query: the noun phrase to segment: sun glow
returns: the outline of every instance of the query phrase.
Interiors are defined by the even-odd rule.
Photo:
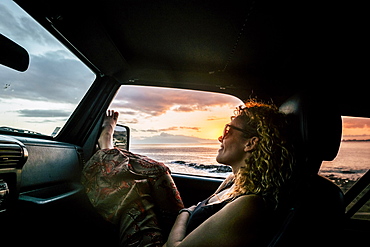
[[[233,96],[214,93],[185,90],[162,88],[130,86],[123,86],[125,90],[120,90],[110,107],[120,112],[119,123],[127,125],[132,129],[132,136],[133,140],[138,139],[143,142],[147,141],[152,143],[154,139],[161,143],[165,143],[170,139],[183,140],[187,142],[194,141],[194,143],[203,142],[217,142],[218,137],[221,135],[225,124],[229,122],[235,108],[243,102]],[[125,99],[125,103],[121,103],[123,99]]]

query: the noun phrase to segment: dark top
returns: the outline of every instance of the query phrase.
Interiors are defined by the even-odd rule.
[[[206,220],[213,215],[223,208],[226,204],[234,200],[240,196],[242,196],[243,195],[239,195],[239,196],[232,198],[226,200],[219,203],[218,203],[207,205],[208,202],[212,196],[206,199],[199,203],[193,212],[190,216],[187,225],[187,235],[191,232]],[[233,183],[228,183],[221,191],[231,187]]]
[[[206,205],[208,201],[211,198],[207,198],[207,199],[199,203],[191,215],[188,221],[187,226],[187,235],[191,232],[206,220],[214,214],[223,208],[227,203],[231,201],[231,199],[227,200],[221,202],[216,204]]]

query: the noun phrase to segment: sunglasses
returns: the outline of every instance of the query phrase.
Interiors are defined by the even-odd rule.
[[[250,133],[242,129],[237,127],[230,124],[226,124],[224,128],[223,135],[218,138],[218,141],[222,142],[225,137],[229,134],[230,130],[230,129],[234,129],[239,131],[247,135],[250,135]]]

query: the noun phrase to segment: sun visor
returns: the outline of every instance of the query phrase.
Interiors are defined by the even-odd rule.
[[[27,70],[29,65],[29,61],[30,61],[28,52],[22,47],[6,37],[4,35],[0,34],[0,64],[21,72],[23,72]]]

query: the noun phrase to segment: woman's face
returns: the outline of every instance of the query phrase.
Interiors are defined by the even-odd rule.
[[[216,159],[217,162],[223,164],[228,165],[233,167],[237,167],[241,165],[245,165],[245,161],[247,153],[245,152],[246,138],[244,137],[242,132],[233,128],[230,128],[228,133],[218,140],[222,143],[219,150]],[[242,124],[240,119],[237,117],[231,121],[229,125],[242,129]]]

